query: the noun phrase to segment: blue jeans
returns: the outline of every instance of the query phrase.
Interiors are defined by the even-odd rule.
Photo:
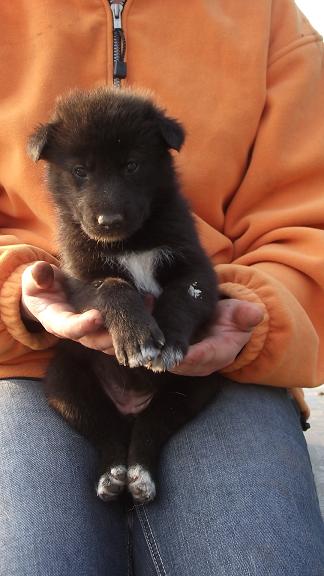
[[[103,503],[96,497],[95,488],[97,456],[92,447],[61,420],[45,403],[39,380],[0,381],[0,516],[0,576],[125,576],[133,573],[130,564],[130,548],[135,576],[324,576],[324,531],[309,459],[296,408],[284,390],[231,383],[224,385],[213,403],[169,441],[162,454],[157,500],[150,505],[134,507],[130,502]]]

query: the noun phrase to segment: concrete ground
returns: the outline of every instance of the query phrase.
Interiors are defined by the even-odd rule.
[[[312,427],[304,434],[307,442],[310,455],[321,508],[322,514],[324,519],[324,385],[317,388],[305,390],[306,399],[311,408],[311,416],[309,421]]]

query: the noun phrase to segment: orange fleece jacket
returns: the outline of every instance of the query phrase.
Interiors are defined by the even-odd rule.
[[[160,105],[185,125],[187,133],[186,145],[176,161],[181,175],[184,192],[197,216],[198,228],[206,250],[217,266],[222,288],[234,297],[261,303],[265,311],[265,321],[256,328],[249,343],[225,373],[236,381],[288,387],[311,387],[320,383],[324,374],[323,334],[324,282],[324,76],[322,39],[312,28],[291,0],[214,0],[177,0],[128,0],[123,13],[123,25],[127,42],[128,85],[152,89]],[[32,165],[25,153],[26,139],[37,123],[47,120],[56,97],[74,87],[93,87],[112,83],[112,17],[107,0],[47,0],[43,2],[16,0],[14,9],[8,1],[0,7],[0,203],[1,257],[0,274],[0,377],[21,376],[41,377],[52,352],[54,337],[44,333],[29,333],[22,322],[19,310],[21,272],[27,265],[39,259],[55,262],[56,251],[54,214],[42,176],[42,167]]]

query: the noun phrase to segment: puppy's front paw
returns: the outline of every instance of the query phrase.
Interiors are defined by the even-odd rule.
[[[135,502],[141,504],[151,501],[155,498],[156,493],[156,489],[155,484],[149,471],[139,464],[135,464],[129,468],[127,473],[128,489],[132,496]]]
[[[122,491],[123,491],[127,481],[127,467],[121,464],[121,465],[114,466],[100,477],[97,488],[97,494],[102,500],[106,501],[110,501],[116,499]]]
[[[162,350],[160,355],[152,362],[146,366],[154,372],[161,372],[165,371],[170,370],[181,363],[185,355],[185,354],[181,346],[170,346],[166,345]]]
[[[154,360],[159,356],[165,341],[164,337],[155,320],[151,316],[142,323],[139,323],[128,330],[124,330],[123,334],[118,334],[114,337],[114,343],[117,360],[121,364],[133,368],[146,365]]]

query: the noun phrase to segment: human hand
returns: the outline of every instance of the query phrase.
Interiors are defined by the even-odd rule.
[[[26,268],[22,277],[22,298],[21,303],[22,315],[27,319],[38,322],[44,327],[46,331],[60,338],[69,339],[77,341],[87,347],[102,351],[108,354],[114,354],[111,336],[103,326],[103,320],[99,311],[94,309],[81,313],[76,313],[71,305],[67,302],[62,283],[63,275],[59,268],[46,262],[38,261]]]
[[[219,301],[214,320],[209,327],[206,333],[201,341],[190,346],[187,354],[181,363],[170,372],[186,376],[206,376],[216,371],[219,371],[232,363],[251,337],[253,329],[263,320],[263,310],[259,305],[245,301],[234,299],[225,299]]]

